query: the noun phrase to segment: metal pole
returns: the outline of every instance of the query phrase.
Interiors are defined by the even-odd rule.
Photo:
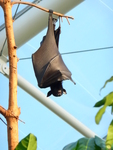
[[[22,77],[19,74],[18,77],[18,86],[19,86],[25,91],[28,93],[37,100],[53,112],[58,116],[61,118],[71,126],[78,131],[83,135],[87,137],[95,137],[96,134],[83,124],[73,116],[60,106],[49,98],[47,97],[35,87]],[[9,76],[9,71],[8,67],[5,66],[3,69],[6,74],[5,74],[8,78]]]

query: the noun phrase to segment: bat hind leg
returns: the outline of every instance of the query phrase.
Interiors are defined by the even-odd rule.
[[[52,92],[50,90],[47,94],[47,97],[51,96]]]
[[[66,90],[64,88],[63,90],[63,94],[67,94]]]

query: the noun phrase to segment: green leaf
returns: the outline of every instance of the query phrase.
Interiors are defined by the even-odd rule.
[[[95,141],[96,145],[100,147],[100,148],[104,150],[105,148],[106,150],[105,140],[102,139],[96,136],[95,137]]]
[[[111,114],[113,114],[113,104],[110,106],[112,107],[111,110]]]
[[[111,148],[111,147],[113,144],[113,120],[112,120],[108,129],[108,132],[106,140],[106,144],[107,148]]]
[[[76,142],[69,144],[62,149],[64,150],[101,150],[101,149],[97,144],[96,146],[95,139],[96,138],[82,138],[80,139]]]
[[[98,125],[100,121],[102,117],[102,115],[103,115],[105,111],[107,106],[112,106],[113,104],[113,92],[110,93],[101,100],[101,101],[105,101],[104,105],[97,113],[95,117],[95,121]]]
[[[99,107],[105,104],[106,100],[106,97],[103,98],[103,99],[97,102],[94,106],[95,107]]]
[[[77,147],[78,142],[74,142],[72,143],[71,143],[67,145],[62,149],[64,150],[76,150],[76,145]]]
[[[106,103],[106,99],[109,94],[112,100],[112,96],[113,96],[112,94],[113,92],[112,92],[110,93],[101,100],[97,102],[94,106],[95,107],[99,107],[105,104]],[[111,103],[107,106],[112,106],[112,102],[113,103],[111,100],[107,103]]]
[[[106,81],[104,85],[100,90],[100,93],[102,89],[105,88],[105,87],[108,82],[112,82],[113,80],[113,76],[111,76],[111,78],[107,80]]]
[[[112,143],[111,150],[113,150],[113,145]]]
[[[98,125],[101,119],[103,114],[104,114],[106,107],[107,106],[105,106],[101,108],[97,113],[95,117],[95,121]]]
[[[25,137],[25,138],[21,140],[15,149],[16,150],[36,150],[37,148],[37,139],[34,135],[30,133],[30,134]]]

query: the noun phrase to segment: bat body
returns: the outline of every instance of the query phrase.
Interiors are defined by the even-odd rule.
[[[74,82],[71,77],[71,73],[68,69],[64,63],[62,58],[59,52],[58,47],[60,31],[60,27],[56,30],[54,31],[53,27],[52,18],[52,14],[49,15],[49,19],[48,30],[46,36],[44,37],[40,47],[32,56],[32,60],[35,74],[36,77],[38,82],[38,86],[41,88],[51,87],[51,91],[47,93],[49,94],[48,95],[54,94],[52,95],[57,96],[61,96],[63,93],[64,92],[66,93],[62,86],[62,81],[65,80],[69,80],[69,79]]]

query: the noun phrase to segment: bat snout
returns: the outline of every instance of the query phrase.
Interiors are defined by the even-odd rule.
[[[63,92],[62,90],[58,90],[57,95],[60,96],[64,93]]]

